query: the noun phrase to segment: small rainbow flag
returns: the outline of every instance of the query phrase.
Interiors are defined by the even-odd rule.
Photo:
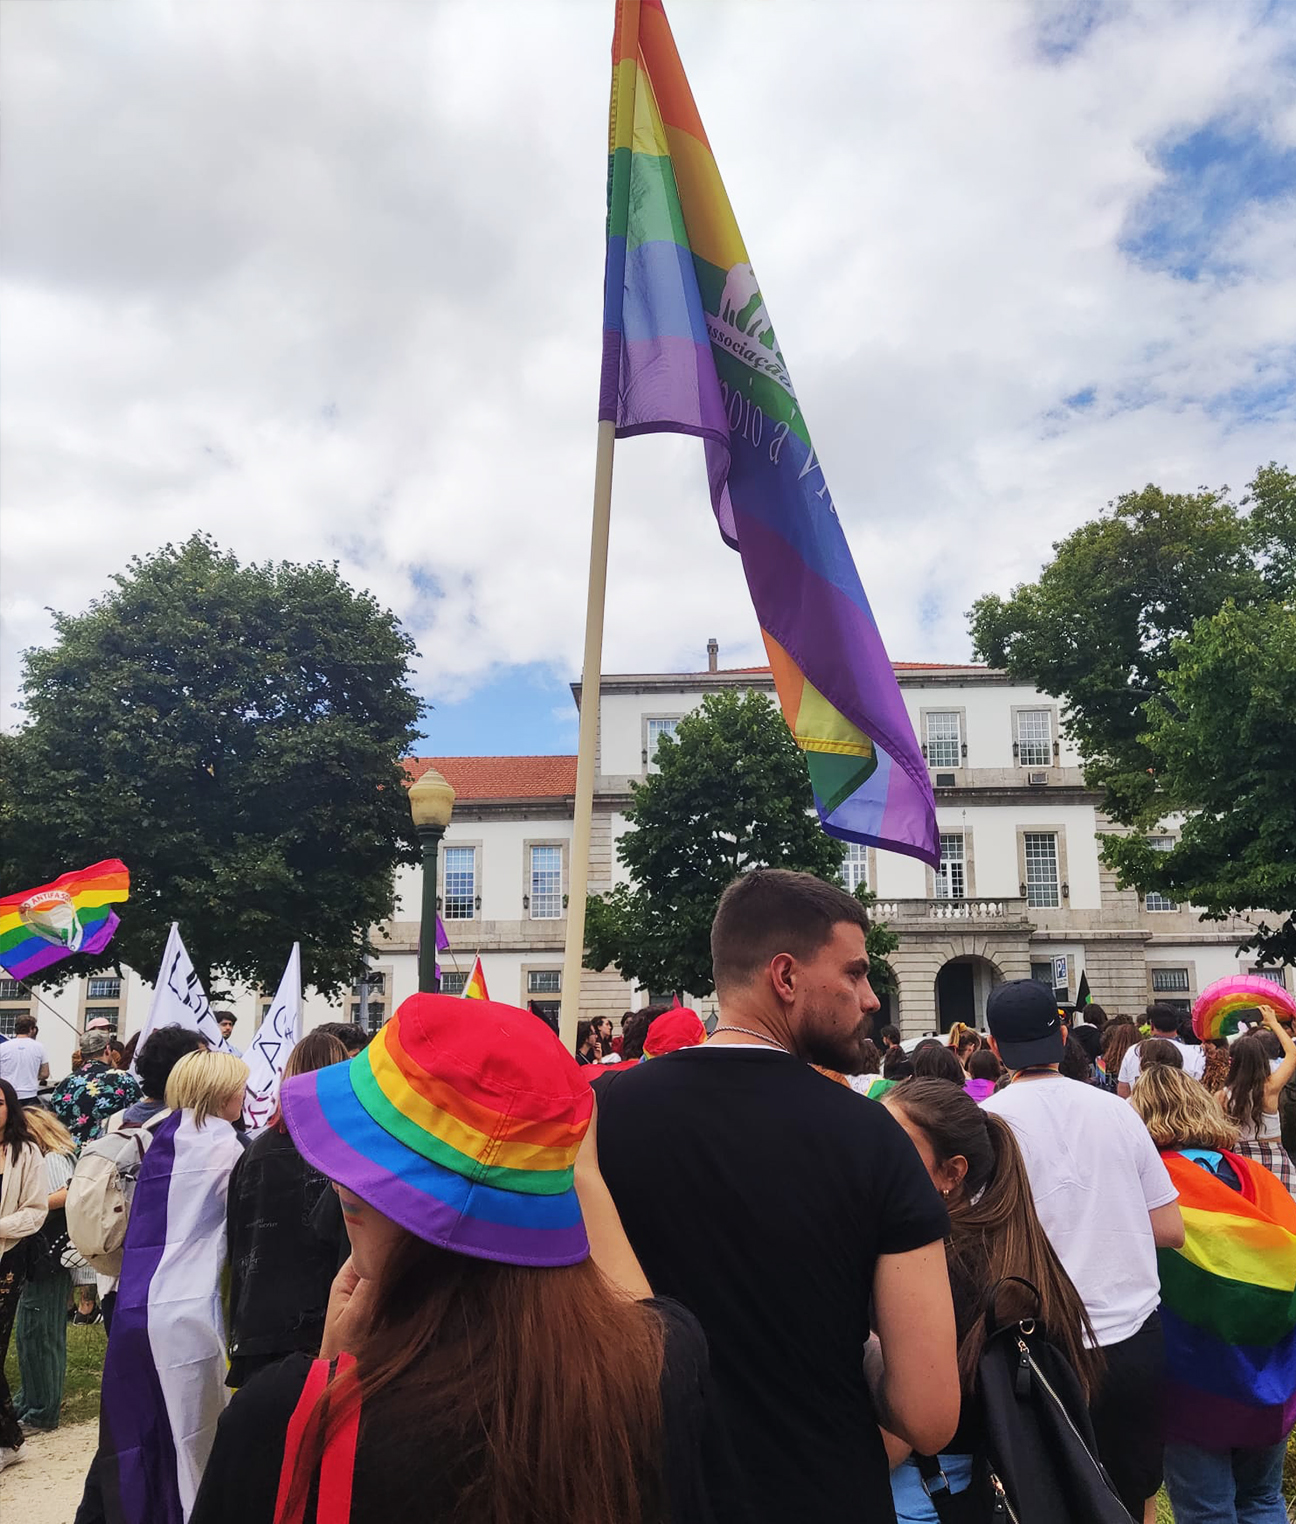
[[[1178,1194],[1186,1233],[1183,1249],[1158,1251],[1167,1364],[1162,1410],[1166,1439],[1216,1450],[1277,1444],[1296,1423],[1296,1202],[1273,1174],[1256,1162],[1231,1153],[1223,1155],[1243,1186],[1238,1192],[1184,1154],[1169,1151],[1162,1156]]]
[[[0,964],[13,979],[25,979],[77,952],[94,954],[104,950],[120,922],[109,906],[129,899],[129,871],[119,859],[104,860],[84,869],[63,874],[52,883],[0,898]]]
[[[462,992],[463,999],[489,1000],[486,983],[479,954],[475,959],[471,972]]]
[[[820,820],[829,835],[913,855],[937,867],[940,851],[932,787],[894,673],[861,583],[675,46],[661,0],[618,0],[610,121],[610,165],[600,420],[614,422],[619,437],[662,430],[703,438],[712,504],[724,541],[739,551],[786,722],[805,754]]]

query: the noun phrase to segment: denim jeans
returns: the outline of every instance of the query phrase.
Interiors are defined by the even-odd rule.
[[[1188,1445],[1170,1443],[1165,1446],[1164,1475],[1177,1524],[1286,1524],[1287,1514],[1281,1491],[1286,1441],[1271,1446],[1215,1452]]]
[[[890,1473],[897,1524],[938,1524],[938,1515],[926,1492],[916,1463],[912,1459],[908,1459]],[[956,1494],[966,1490],[972,1480],[972,1457],[967,1455],[942,1455],[938,1457],[952,1494]]]

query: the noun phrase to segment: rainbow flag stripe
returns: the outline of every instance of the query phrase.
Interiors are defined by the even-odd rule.
[[[1162,1156],[1179,1195],[1186,1235],[1183,1249],[1157,1251],[1162,1285],[1162,1319],[1167,1345],[1167,1380],[1164,1410],[1167,1439],[1217,1449],[1278,1443],[1296,1423],[1296,1203],[1275,1176],[1256,1162],[1231,1154],[1224,1155],[1243,1185],[1239,1193],[1187,1157],[1170,1151]]]
[[[940,862],[930,777],[847,543],[659,0],[618,0],[610,121],[610,172],[600,419],[614,422],[619,437],[665,430],[703,438],[712,504],[724,540],[739,551],[786,721],[807,760],[820,820],[830,835]]]
[[[51,883],[0,898],[0,964],[13,979],[25,979],[78,952],[96,955],[108,944],[120,921],[110,907],[129,898],[129,871],[121,861],[114,858],[62,875]]]
[[[480,957],[477,956],[462,993],[463,998],[481,1000],[489,1000],[486,983]]]

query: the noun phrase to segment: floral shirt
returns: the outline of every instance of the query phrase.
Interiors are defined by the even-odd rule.
[[[104,1133],[109,1117],[142,1099],[142,1090],[138,1080],[129,1073],[112,1069],[103,1060],[93,1059],[85,1062],[58,1085],[50,1101],[51,1110],[68,1129],[79,1147]]]

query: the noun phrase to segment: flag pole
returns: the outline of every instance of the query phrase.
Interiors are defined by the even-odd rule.
[[[560,1013],[560,1041],[573,1052],[580,1009],[580,988],[582,967],[600,699],[601,671],[615,432],[615,420],[607,419],[598,423],[591,546],[582,677],[576,785]]]

